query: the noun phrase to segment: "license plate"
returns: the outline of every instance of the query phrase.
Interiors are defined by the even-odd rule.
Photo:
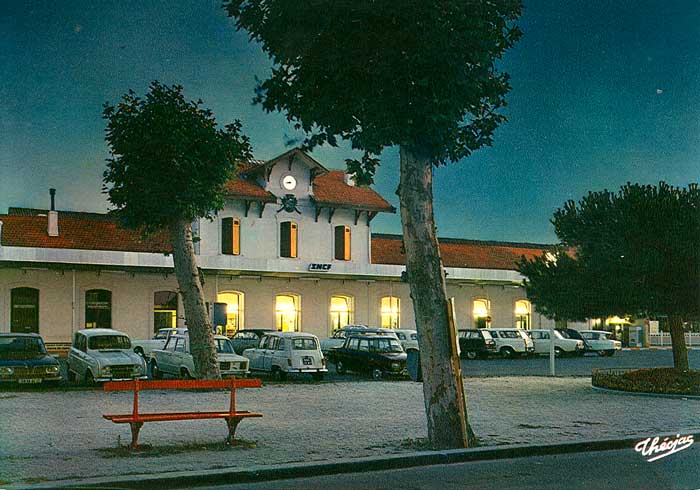
[[[42,382],[43,381],[39,378],[33,378],[29,379],[18,379],[18,383],[23,384],[37,384]]]
[[[312,363],[312,358],[308,357],[304,357],[303,360],[303,364],[306,365],[311,365]]]

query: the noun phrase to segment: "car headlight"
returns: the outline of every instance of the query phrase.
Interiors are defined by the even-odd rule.
[[[392,370],[396,370],[400,368],[400,364],[397,362],[392,362],[391,365]]]
[[[143,366],[139,364],[137,365],[135,365],[133,369],[133,374],[138,375],[142,374],[144,372],[143,370]]]
[[[46,368],[46,373],[49,374],[58,374],[60,370],[59,366],[50,366]]]
[[[14,371],[13,368],[9,367],[0,367],[0,375],[12,375]]]
[[[108,376],[111,375],[111,368],[110,366],[106,366],[101,368],[101,374],[104,375]]]

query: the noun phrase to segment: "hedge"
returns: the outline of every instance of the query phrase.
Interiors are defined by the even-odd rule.
[[[696,370],[684,371],[679,371],[673,368],[651,368],[647,369],[625,370],[606,369],[594,370],[592,376],[592,385],[597,387],[630,392],[662,394],[693,395],[700,395],[700,371]]]

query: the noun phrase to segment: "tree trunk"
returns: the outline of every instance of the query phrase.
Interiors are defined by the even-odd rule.
[[[687,349],[684,336],[683,323],[682,317],[675,315],[670,315],[669,319],[674,365],[675,370],[688,371],[689,369]]]
[[[416,154],[402,145],[400,149],[401,168],[399,194],[407,272],[419,341],[421,366],[423,375],[423,387],[429,439],[435,449],[444,449],[468,447],[471,439],[463,390],[458,388],[462,381],[452,361],[445,278],[438,246],[434,219],[432,185],[433,172],[431,161]]]
[[[220,374],[211,325],[206,309],[202,285],[197,267],[193,244],[191,224],[187,222],[175,222],[170,227],[170,239],[173,252],[174,267],[183,301],[187,326],[189,335],[190,349],[193,359],[195,372],[194,376],[198,379],[220,379]]]

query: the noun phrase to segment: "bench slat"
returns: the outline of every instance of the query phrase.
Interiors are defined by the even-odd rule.
[[[138,414],[135,418],[133,414],[103,415],[105,419],[110,420],[115,423],[148,422],[182,420],[208,419],[223,418],[233,418],[262,417],[262,414],[248,411],[238,411],[233,413],[227,412],[193,412],[171,413],[158,413]]]
[[[224,379],[220,380],[167,380],[145,381],[138,381],[138,390],[183,389],[204,389],[227,388],[258,388],[262,386],[262,381],[259,379]],[[106,382],[103,387],[104,391],[134,391],[137,384],[133,381]]]

